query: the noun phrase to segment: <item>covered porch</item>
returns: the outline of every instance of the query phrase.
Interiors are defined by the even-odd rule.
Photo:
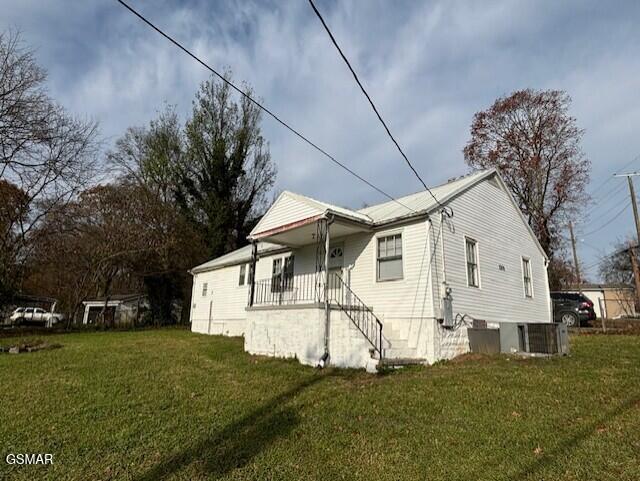
[[[364,359],[372,359],[369,350],[381,359],[383,350],[382,324],[372,311],[351,289],[349,275],[345,275],[344,254],[345,242],[350,236],[370,232],[371,226],[367,218],[358,219],[336,212],[326,210],[317,214],[293,221],[279,223],[263,228],[259,224],[249,237],[253,245],[249,277],[249,289],[247,313],[248,326],[247,341],[248,351],[258,353],[266,350],[264,343],[270,338],[275,351],[317,363],[319,348],[326,354],[321,358],[326,359],[330,350],[333,362],[354,355],[361,360],[354,364],[362,365]],[[271,276],[257,279],[255,275],[258,256],[258,241],[281,245],[291,249],[291,255],[272,259]],[[349,366],[354,361],[343,361]],[[301,329],[298,336],[293,332]],[[269,213],[264,217],[269,220]]]
[[[249,280],[250,285],[248,307],[306,304],[348,304],[353,297],[350,289],[349,275],[344,275],[344,239],[356,234],[370,231],[370,227],[366,224],[334,214],[323,214],[276,226],[264,231],[253,233],[250,238],[253,246]],[[255,278],[254,273],[257,260],[257,244],[260,240],[290,248],[294,254],[284,259],[274,262],[271,277]],[[306,265],[304,269],[296,268],[295,262]],[[296,253],[304,254],[305,259],[296,258]]]

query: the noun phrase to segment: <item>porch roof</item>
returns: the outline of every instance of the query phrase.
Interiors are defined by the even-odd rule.
[[[251,259],[252,245],[247,245],[219,257],[197,266],[190,270],[191,274],[217,269],[224,267],[250,262]],[[282,245],[278,245],[267,242],[258,242],[258,255],[262,254],[273,253],[286,248]]]
[[[291,247],[300,247],[317,242],[317,220],[329,215],[333,220],[330,227],[332,238],[337,238],[368,231],[371,229],[371,223],[363,223],[354,221],[332,213],[329,211],[324,213],[298,220],[294,222],[276,227],[256,234],[252,240],[261,239],[284,246]]]

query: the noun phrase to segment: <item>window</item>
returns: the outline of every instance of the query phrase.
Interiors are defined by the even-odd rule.
[[[283,276],[284,274],[283,282],[283,286],[285,290],[293,290],[294,264],[295,260],[293,255],[292,255],[284,259],[284,269]]]
[[[380,237],[377,240],[377,281],[383,281],[401,279],[403,278],[402,257],[402,239],[401,234],[388,235],[390,236]]]
[[[245,285],[246,273],[246,264],[242,264],[240,267],[239,278],[238,285],[241,286]]]
[[[465,238],[466,261],[467,267],[467,276],[468,286],[473,287],[479,287],[478,257],[477,250],[477,242],[474,240],[469,238]]]
[[[293,289],[294,257],[292,254],[290,257],[273,259],[272,270],[272,279],[271,292],[279,292],[282,290],[289,290]]]
[[[272,292],[279,292],[280,290],[282,279],[281,281],[282,269],[282,261],[281,257],[273,260],[272,265],[271,291]]]
[[[523,257],[522,260],[523,280],[525,297],[529,298],[533,297],[532,281],[531,272],[530,260]]]
[[[207,284],[206,282],[202,284],[202,297],[205,297],[207,294],[208,286],[208,282]]]

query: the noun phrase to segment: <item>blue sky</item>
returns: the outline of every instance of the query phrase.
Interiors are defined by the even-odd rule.
[[[495,98],[521,88],[564,89],[573,97],[572,113],[585,133],[582,146],[592,165],[593,203],[578,219],[579,254],[587,267],[612,248],[612,243],[634,232],[624,179],[610,179],[613,173],[627,164],[630,170],[640,170],[640,144],[639,133],[640,121],[640,2],[548,1],[341,1],[317,0],[317,4],[404,149],[428,183],[434,185],[467,171],[461,151],[469,136],[469,124],[474,113],[489,106]],[[394,196],[418,191],[420,186],[402,162],[305,0],[264,2],[206,1],[131,1],[132,5],[215,67],[231,67],[235,79],[249,82],[266,105],[339,159]],[[19,28],[26,42],[36,48],[38,61],[48,69],[50,93],[72,112],[98,120],[107,146],[129,126],[146,124],[166,103],[173,104],[184,118],[190,110],[193,94],[208,73],[122,8],[115,0],[19,0],[0,0],[0,29]],[[262,125],[279,169],[277,189],[287,189],[351,207],[383,200],[376,192],[349,177],[267,117]],[[593,279],[598,271],[595,267],[588,270]],[[614,222],[603,224],[619,213]]]

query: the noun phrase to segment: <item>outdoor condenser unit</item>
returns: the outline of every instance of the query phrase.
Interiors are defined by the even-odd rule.
[[[510,323],[504,322],[500,324],[500,340],[501,352],[506,353],[522,352],[540,354],[569,354],[569,346],[567,326],[562,323]]]

